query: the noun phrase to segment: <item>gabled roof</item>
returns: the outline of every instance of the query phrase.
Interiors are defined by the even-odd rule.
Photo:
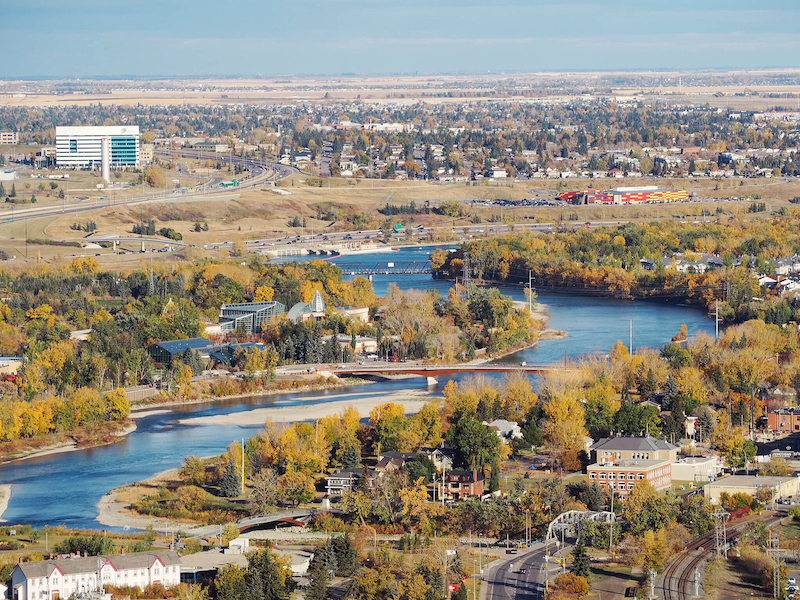
[[[206,348],[212,345],[211,341],[205,338],[200,337],[198,338],[194,338],[179,340],[162,341],[154,343],[153,346],[157,346],[172,354],[183,352],[189,348],[196,349]]]
[[[49,577],[53,570],[57,569],[64,575],[91,573],[96,573],[100,567],[109,564],[117,570],[149,568],[158,560],[165,566],[182,564],[178,552],[170,550],[156,552],[145,552],[95,557],[75,558],[63,558],[41,561],[20,563],[14,567],[20,569],[26,578],[39,577]]]
[[[677,447],[663,440],[647,436],[626,436],[622,437],[610,437],[601,439],[591,447],[592,450],[615,451],[655,451],[672,450],[677,449]]]

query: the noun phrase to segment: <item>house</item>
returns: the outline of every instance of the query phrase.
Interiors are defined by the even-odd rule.
[[[437,470],[442,471],[448,471],[453,469],[456,453],[455,449],[449,448],[442,445],[434,449],[422,450],[425,454],[433,463]]]
[[[340,496],[346,493],[352,492],[357,486],[364,474],[364,468],[349,468],[342,469],[326,477],[326,491],[329,496]]]
[[[608,462],[612,463],[620,459],[643,460],[666,460],[671,463],[677,460],[678,448],[668,442],[648,436],[622,436],[603,438],[592,446],[593,458],[595,462],[600,463]]]
[[[517,422],[510,421],[503,419],[496,419],[491,422],[483,422],[483,424],[494,430],[502,442],[507,444],[514,439],[521,439],[523,436],[521,428]]]
[[[703,495],[714,504],[719,504],[722,493],[733,495],[737,493],[744,493],[754,497],[762,490],[767,489],[772,499],[790,498],[800,493],[800,477],[778,477],[750,475],[732,475],[707,484],[703,487]]]
[[[445,473],[441,479],[436,484],[438,488],[436,497],[446,500],[459,500],[471,498],[480,498],[484,492],[484,485],[485,479],[482,473],[478,473],[477,470],[468,471],[466,470],[453,470]]]
[[[155,362],[164,364],[168,364],[178,356],[189,349],[198,350],[203,358],[208,358],[208,352],[212,344],[210,340],[202,338],[195,338],[157,342],[148,347],[147,351]]]
[[[355,340],[352,335],[341,333],[337,335],[337,341],[340,348],[344,348],[351,347],[356,354],[361,354],[376,353],[378,350],[378,343],[376,338],[364,336],[355,336]],[[328,342],[333,338],[332,334],[321,338],[324,343]]]
[[[590,464],[587,468],[588,481],[608,490],[614,490],[623,497],[630,493],[637,481],[646,480],[657,490],[668,489],[671,485],[671,461],[667,459],[634,459],[623,458],[610,462]]]
[[[181,559],[177,552],[170,550],[93,557],[72,556],[64,558],[20,563],[15,566],[11,576],[13,600],[57,600],[101,590],[104,585],[137,587],[142,590],[148,585],[159,584],[169,587],[180,584]]]
[[[489,175],[491,179],[503,179],[507,178],[507,172],[505,168],[493,168]]]
[[[414,459],[417,455],[416,453],[406,453],[389,451],[379,454],[378,461],[374,469],[377,476],[380,476],[388,472],[397,471],[403,468],[407,462]]]

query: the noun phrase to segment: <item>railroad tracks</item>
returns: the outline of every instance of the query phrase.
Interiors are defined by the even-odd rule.
[[[695,583],[695,575],[702,562],[715,551],[715,539],[713,529],[712,531],[696,538],[687,544],[686,549],[670,562],[664,572],[662,581],[663,600],[686,600],[694,597]],[[740,537],[746,525],[760,517],[760,516],[727,526],[727,540],[729,545]],[[771,513],[767,518],[767,525],[770,526],[778,522],[784,515]]]

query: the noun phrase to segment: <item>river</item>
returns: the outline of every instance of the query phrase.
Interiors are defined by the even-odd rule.
[[[342,400],[342,394],[363,394],[365,390],[390,393],[425,386],[423,379],[407,379],[325,391],[257,397],[211,404],[197,404],[139,419],[137,431],[118,443],[108,446],[30,459],[0,467],[0,483],[13,484],[12,498],[2,519],[16,523],[91,528],[101,527],[96,520],[98,500],[108,491],[123,484],[143,480],[160,471],[179,466],[186,455],[206,456],[221,453],[230,442],[256,433],[260,428],[222,425],[185,426],[177,420],[191,416],[217,415],[249,410],[256,407]],[[543,292],[538,299],[548,306],[551,317],[549,327],[567,332],[567,338],[542,342],[539,346],[512,355],[503,360],[543,364],[594,352],[606,352],[618,339],[627,343],[632,322],[634,347],[660,347],[686,322],[690,335],[703,331],[713,332],[713,322],[700,310],[682,306]],[[375,276],[373,282],[377,294],[384,295],[393,280],[402,288],[437,289],[445,293],[451,284],[423,275]],[[403,262],[425,259],[431,248],[403,248],[392,254],[359,255],[336,258],[333,262],[360,262],[371,264],[388,261]],[[509,286],[503,290],[518,301],[524,299],[523,289]],[[447,381],[440,381],[438,388],[442,388]]]

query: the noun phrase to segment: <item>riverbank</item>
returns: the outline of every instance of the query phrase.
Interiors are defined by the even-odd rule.
[[[390,394],[370,395],[366,397],[353,399],[353,394],[348,394],[349,400],[337,400],[305,405],[277,406],[253,409],[249,411],[232,413],[227,415],[216,415],[200,417],[192,417],[179,420],[179,424],[196,426],[211,425],[257,426],[269,420],[278,423],[286,423],[319,419],[337,414],[350,407],[355,408],[363,418],[367,416],[372,409],[383,404],[391,402],[404,405],[406,414],[412,414],[418,412],[424,404],[440,397],[430,392],[423,390],[404,390]],[[319,398],[308,398],[310,402]]]
[[[12,492],[12,484],[0,484],[0,517],[6,510],[10,501]],[[4,519],[0,518],[0,523],[1,522],[8,522]]]
[[[67,441],[25,449],[19,451],[0,458],[0,465],[7,464],[40,457],[70,452],[113,444],[118,442],[137,429],[137,425],[132,422],[126,422],[123,427],[99,439],[88,442],[81,442],[79,438],[69,436],[70,439]]]

